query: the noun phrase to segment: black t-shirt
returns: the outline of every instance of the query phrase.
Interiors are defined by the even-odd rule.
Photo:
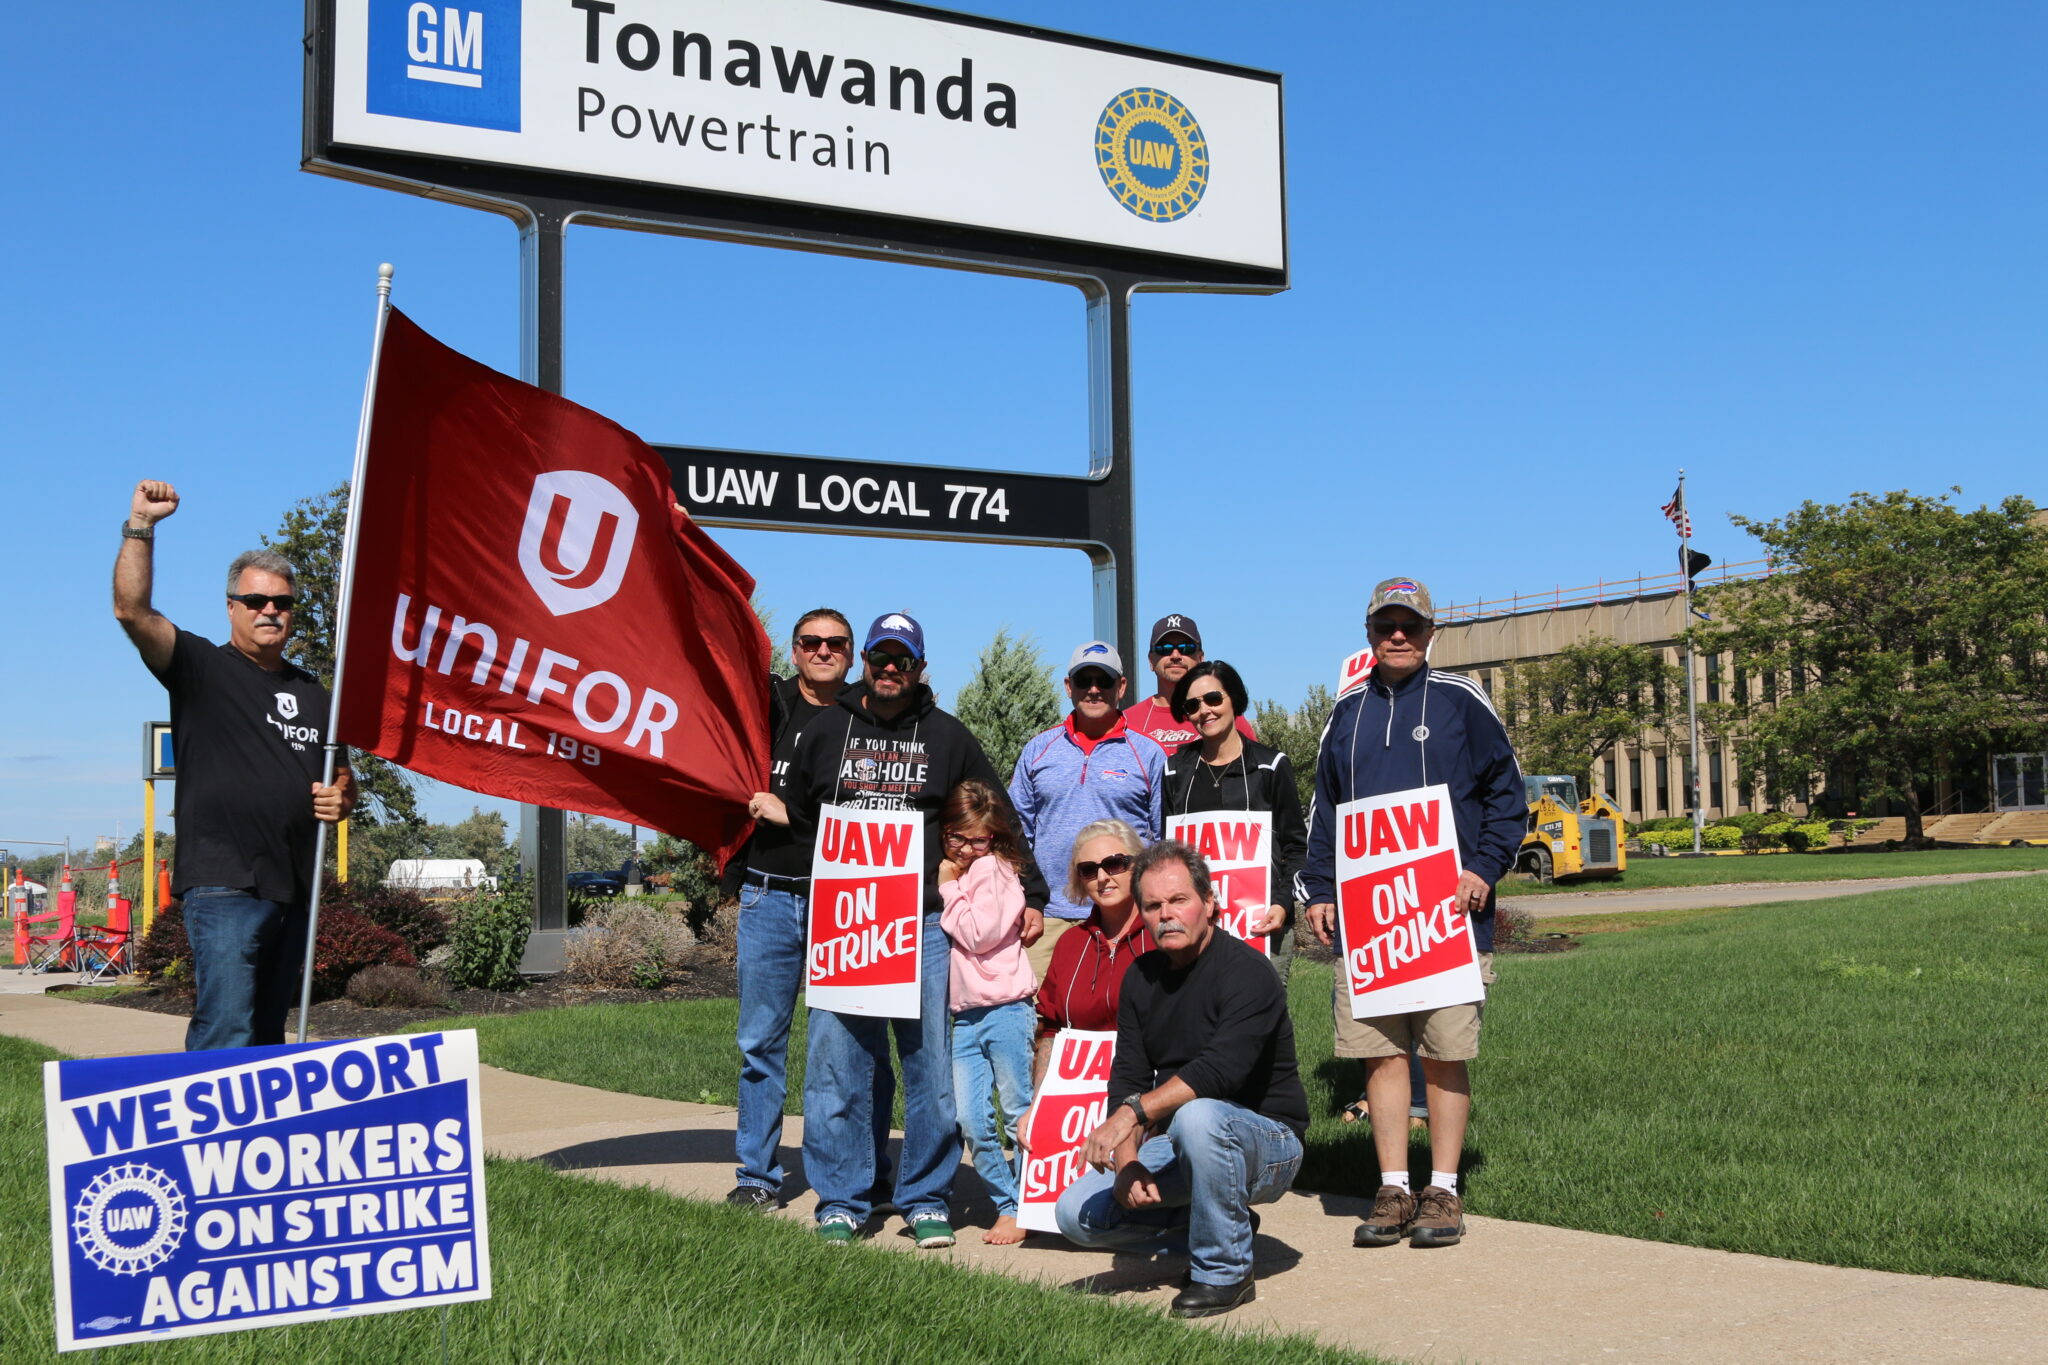
[[[1184,970],[1175,970],[1163,949],[1141,955],[1123,978],[1110,1096],[1114,1103],[1133,1093],[1147,1092],[1176,1075],[1200,1097],[1231,1101],[1290,1127],[1299,1136],[1305,1134],[1309,1118],[1305,1092],[1300,1080],[1285,990],[1263,955],[1217,927],[1204,951]]]
[[[813,849],[811,838],[797,839],[789,825],[779,825],[763,820],[758,822],[747,855],[747,866],[751,871],[791,878],[809,878],[812,869]],[[821,706],[809,702],[799,690],[786,699],[787,712],[774,744],[769,789],[772,794],[788,802],[788,780],[796,739],[807,723],[838,708],[829,704]]]
[[[179,629],[168,666],[157,675],[170,695],[177,773],[174,895],[194,887],[219,886],[244,889],[263,899],[303,904],[310,890],[316,836],[311,791],[322,775],[329,693],[309,675],[287,662],[279,673],[268,672],[231,645],[219,645]]]

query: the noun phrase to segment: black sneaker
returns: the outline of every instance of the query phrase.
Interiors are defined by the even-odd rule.
[[[1198,1318],[1226,1313],[1256,1298],[1255,1278],[1248,1274],[1242,1281],[1231,1285],[1214,1285],[1192,1282],[1172,1300],[1169,1312],[1175,1318]]]
[[[771,1210],[778,1206],[778,1198],[774,1192],[756,1185],[740,1184],[726,1195],[724,1202],[730,1205],[754,1209]]]

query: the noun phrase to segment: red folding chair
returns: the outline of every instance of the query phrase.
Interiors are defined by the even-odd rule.
[[[106,925],[102,927],[82,926],[75,930],[75,960],[78,970],[84,973],[82,984],[94,984],[107,977],[124,975],[132,971],[131,917],[132,903],[128,898],[116,895],[112,900]]]
[[[42,914],[27,916],[22,921],[27,928],[28,965],[30,972],[77,971],[75,901],[60,901],[60,909]],[[35,926],[46,923],[56,925],[48,933],[39,933]]]

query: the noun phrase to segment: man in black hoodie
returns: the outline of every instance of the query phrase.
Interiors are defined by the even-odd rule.
[[[939,819],[947,794],[964,779],[979,779],[999,793],[1005,788],[974,736],[956,717],[938,708],[923,679],[926,663],[922,627],[905,613],[889,613],[872,623],[863,646],[863,680],[839,693],[836,709],[809,722],[797,737],[784,787],[791,832],[800,847],[814,848],[820,807],[829,804],[874,810],[919,811],[923,820],[923,904],[920,1018],[890,1020],[814,1009],[810,1012],[804,1112],[806,1173],[817,1194],[820,1235],[833,1244],[850,1243],[874,1211],[870,1196],[877,1175],[872,1134],[877,1072],[887,1074],[892,1028],[903,1063],[905,1133],[892,1197],[922,1249],[953,1245],[949,1200],[961,1145],[953,1096],[947,1001],[949,941],[940,926],[939,864],[946,854]],[[1023,870],[1028,909],[1023,940],[1028,944],[1040,933],[1047,888],[1034,866]]]

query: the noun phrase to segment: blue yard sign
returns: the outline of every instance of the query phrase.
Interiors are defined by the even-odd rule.
[[[46,1063],[45,1085],[57,1341],[62,1351],[483,1299],[491,1296],[475,1034],[461,1031],[340,1042]]]

